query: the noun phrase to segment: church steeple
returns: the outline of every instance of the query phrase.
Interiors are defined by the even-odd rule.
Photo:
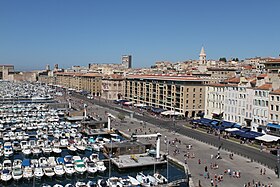
[[[201,51],[199,57],[200,64],[204,64],[202,65],[206,64],[206,54],[203,46],[201,49]]]

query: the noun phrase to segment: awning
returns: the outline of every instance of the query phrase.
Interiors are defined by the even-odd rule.
[[[175,111],[163,111],[165,112],[161,112],[161,114],[167,116],[168,115],[170,115],[173,116],[171,115],[176,116],[183,115],[185,114]]]
[[[232,126],[235,128],[236,128],[240,129],[242,126],[236,123]]]
[[[277,128],[275,129],[280,129],[280,125],[278,124],[273,123],[269,123],[268,122],[267,127]]]
[[[226,121],[222,121],[222,124],[221,125],[225,128],[229,128],[233,127],[234,123]]]
[[[133,105],[136,107],[146,107],[147,105],[140,103],[136,104]]]
[[[211,123],[211,125],[215,125],[215,127],[218,123],[219,125],[219,121],[213,120]]]
[[[224,112],[218,109],[214,109],[212,113],[212,114],[219,115]]]
[[[255,139],[266,142],[270,142],[277,141],[280,139],[280,137],[275,136],[266,134],[265,135],[257,137]]]
[[[247,132],[243,130],[238,130],[236,131],[232,131],[230,132],[231,134],[239,136],[243,138],[250,139],[254,139],[259,136],[261,136],[264,134],[257,132],[251,131],[247,131]]]
[[[124,102],[123,105],[131,105],[135,102],[131,101],[129,102]]]
[[[152,109],[152,112],[156,113],[160,113],[166,110],[162,109],[163,108],[156,108],[152,107],[151,111]]]
[[[212,120],[210,119],[205,118],[201,118],[199,124],[206,126],[211,126],[210,123]]]
[[[236,128],[228,128],[224,130],[228,132],[238,131],[240,129]]]

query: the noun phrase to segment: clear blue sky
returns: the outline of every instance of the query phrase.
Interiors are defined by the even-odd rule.
[[[47,63],[52,66],[57,63],[64,68],[74,65],[86,65],[90,62],[99,63],[120,63],[122,54],[133,54],[133,67],[149,67],[157,60],[180,61],[190,59],[197,59],[202,46],[206,47],[207,59],[216,59],[220,57],[237,57],[241,58],[259,56],[278,56],[280,52],[280,0],[236,0],[232,1],[216,0],[110,0],[0,0],[0,64],[14,64],[17,69],[43,69]]]

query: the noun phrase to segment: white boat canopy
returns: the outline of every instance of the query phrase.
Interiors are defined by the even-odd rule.
[[[280,139],[280,137],[275,136],[266,134],[265,135],[257,137],[255,139],[266,142],[270,142],[277,141]]]

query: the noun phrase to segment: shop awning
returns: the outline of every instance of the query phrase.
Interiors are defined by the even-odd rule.
[[[127,105],[128,106],[133,104],[135,102],[131,101],[129,102],[124,102],[123,105]]]
[[[266,134],[265,135],[257,137],[255,139],[266,142],[270,142],[277,141],[280,139],[280,137],[275,136]]]
[[[280,129],[280,125],[278,124],[273,123],[269,123],[268,122],[267,127],[277,128],[275,129]]]
[[[140,103],[136,104],[133,105],[136,107],[146,107],[147,105]]]
[[[228,132],[238,131],[240,129],[236,128],[228,128],[224,130]]]
[[[174,116],[184,115],[185,114],[175,111],[163,111],[165,112],[161,112],[161,114],[167,116],[167,115]]]
[[[219,115],[224,112],[218,109],[214,109],[216,110],[213,110],[212,114]]]
[[[156,108],[152,107],[151,111],[155,113],[160,113],[166,110],[163,109],[161,108]]]

